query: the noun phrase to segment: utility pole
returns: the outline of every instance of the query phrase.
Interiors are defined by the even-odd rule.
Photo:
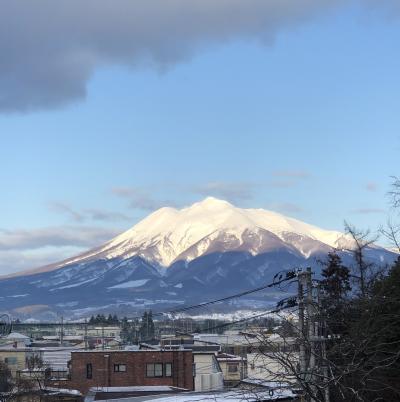
[[[299,351],[300,375],[302,380],[304,381],[307,367],[306,364],[306,349],[305,344],[306,340],[305,331],[304,303],[304,272],[298,272],[298,295],[299,317],[299,342],[300,340]]]
[[[322,371],[324,387],[324,396],[325,402],[330,402],[329,381],[329,371],[327,359],[326,342],[327,342],[326,333],[326,324],[325,317],[320,315],[319,322],[320,326],[319,337],[320,341],[321,355]],[[321,288],[318,284],[317,291],[317,304],[320,305],[321,298],[320,296]]]
[[[322,373],[322,377],[324,392],[324,398],[325,402],[330,402],[328,380],[328,367],[326,363],[326,342],[324,324],[321,320],[321,316],[317,314],[316,303],[319,307],[320,300],[319,287],[315,298],[313,288],[311,267],[306,270],[298,273],[298,295],[299,317],[299,339],[300,343],[299,348],[300,377],[303,382],[308,383],[308,388],[312,393],[305,399],[310,402],[315,401],[315,396],[317,392],[317,383]]]
[[[300,340],[299,351],[300,375],[301,380],[308,384],[308,388],[313,395],[315,391],[314,381],[315,375],[315,333],[312,284],[312,276],[311,267],[306,270],[298,273],[298,294],[299,316],[299,342]],[[310,402],[315,401],[311,394],[305,399]]]
[[[316,355],[316,341],[317,339],[315,331],[315,309],[313,297],[312,275],[311,268],[307,268],[306,275],[306,307],[308,326],[308,333],[309,355],[308,374],[308,378],[311,384],[310,388],[314,394],[316,390],[315,383],[316,375],[315,377]],[[311,401],[314,400],[311,396]]]
[[[64,324],[63,321],[63,316],[61,316],[61,324],[60,339],[60,346],[63,346],[63,341],[64,341],[63,337],[64,333],[63,335],[64,331],[63,328]]]
[[[88,325],[87,320],[85,317],[85,322],[84,329],[85,333],[84,338],[85,346],[85,350],[89,349],[88,348]]]

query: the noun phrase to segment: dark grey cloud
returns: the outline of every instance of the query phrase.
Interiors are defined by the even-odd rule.
[[[77,247],[88,248],[98,246],[116,236],[120,232],[113,229],[85,226],[59,226],[55,227],[51,227],[27,230],[22,229],[8,230],[0,230],[0,250],[8,251],[15,250],[33,250],[48,247]]]
[[[245,182],[221,182],[217,181],[215,182],[211,182],[192,188],[190,192],[204,196],[213,196],[218,197],[234,202],[238,202],[248,200],[253,198],[253,192],[255,188],[255,183]]]
[[[148,191],[142,188],[136,187],[116,187],[112,189],[112,193],[117,196],[127,200],[129,208],[142,210],[147,211],[153,211],[165,206],[174,207],[178,206],[175,201],[171,200],[160,199],[154,196]]]
[[[157,0],[41,0],[34,1],[15,0],[0,0],[0,112],[23,111],[58,107],[86,97],[87,82],[97,69],[109,66],[122,66],[133,68],[146,66],[158,70],[163,70],[174,64],[188,59],[197,51],[210,44],[224,43],[238,39],[256,40],[269,45],[279,31],[303,22],[344,2],[344,0]]]
[[[390,18],[390,19],[399,17],[400,15],[400,2],[397,0],[364,0],[364,4],[368,5],[373,13],[377,12],[381,13],[385,16]]]
[[[65,203],[61,202],[54,202],[50,204],[50,209],[58,213],[66,215],[71,219],[76,222],[81,222],[89,220],[96,221],[107,222],[128,221],[132,221],[132,218],[122,213],[102,210],[100,209],[89,209],[77,210],[73,208],[69,205]]]

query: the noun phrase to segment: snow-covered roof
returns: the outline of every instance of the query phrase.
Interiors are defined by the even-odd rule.
[[[241,382],[247,384],[255,385],[268,388],[277,389],[284,388],[286,389],[291,387],[290,383],[284,382],[270,381],[266,381],[262,379],[252,378],[246,378],[241,381]]]
[[[92,392],[118,393],[139,392],[162,392],[183,391],[186,389],[182,388],[164,385],[160,385],[158,386],[137,386],[115,387],[94,387],[89,390]]]
[[[10,334],[5,337],[5,338],[10,339],[19,340],[17,339],[24,340],[29,340],[31,339],[27,336],[16,332],[11,332]]]
[[[137,397],[118,399],[108,399],[108,402],[121,402],[152,401],[154,400],[158,402],[199,402],[197,401],[206,402],[249,402],[272,401],[276,401],[284,399],[293,399],[297,396],[290,390],[274,390],[272,394],[268,391],[258,392],[257,393],[244,390],[235,390],[233,391],[229,391],[201,393],[197,392],[173,394],[173,396],[157,395],[150,397],[137,398]]]

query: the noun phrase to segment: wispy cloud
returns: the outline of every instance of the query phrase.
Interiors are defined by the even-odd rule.
[[[278,212],[285,213],[297,213],[304,212],[304,209],[300,206],[296,204],[288,202],[283,202],[279,203],[274,203],[268,204],[267,208]]]
[[[51,210],[58,213],[60,213],[66,215],[73,220],[77,222],[82,222],[84,219],[84,215],[81,213],[75,210],[71,207],[65,203],[61,202],[53,202],[49,204],[50,211]]]
[[[0,276],[1,276],[20,271],[29,270],[39,267],[58,262],[66,259],[77,254],[82,251],[82,249],[73,247],[65,247],[61,248],[58,248],[34,250],[0,250]]]
[[[122,213],[109,211],[98,209],[86,209],[78,210],[73,208],[69,205],[65,203],[61,202],[53,202],[48,206],[52,211],[63,214],[67,216],[71,219],[76,222],[82,222],[90,220],[93,221],[109,222],[126,221],[132,221],[132,218]]]
[[[286,180],[273,180],[268,183],[268,186],[275,188],[289,188],[294,186],[298,183],[296,181]]]
[[[301,182],[306,180],[312,177],[311,173],[307,171],[299,169],[285,169],[281,170],[274,170],[271,174],[272,179],[266,184],[270,187],[275,188],[289,188],[293,187],[297,185]]]
[[[75,247],[88,248],[97,246],[117,235],[120,232],[114,229],[85,226],[61,226],[41,228],[28,230],[24,229],[6,230],[0,230],[0,250],[31,250],[49,247]]]
[[[372,192],[376,192],[378,188],[378,187],[377,183],[370,181],[372,182],[368,182],[365,187],[367,191]]]
[[[371,214],[382,214],[386,212],[384,209],[378,208],[359,208],[351,211],[352,213],[359,214],[366,214],[364,215]]]
[[[295,180],[298,179],[306,179],[311,177],[311,175],[309,172],[302,170],[279,170],[272,172],[273,177],[287,178]]]
[[[253,191],[256,186],[254,183],[246,182],[225,182],[217,181],[215,182],[211,182],[201,185],[192,188],[191,191],[196,194],[199,194],[203,196],[213,196],[225,199],[234,202],[238,202],[251,199],[253,198]]]
[[[133,209],[138,209],[146,211],[153,211],[162,207],[169,206],[173,207],[177,206],[176,202],[172,200],[159,199],[154,197],[146,190],[142,188],[136,187],[116,187],[112,189],[112,193],[117,196],[126,199],[128,202],[128,206]]]

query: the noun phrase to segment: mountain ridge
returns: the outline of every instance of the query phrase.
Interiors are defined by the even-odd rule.
[[[240,291],[268,281],[280,270],[311,265],[318,271],[318,262],[330,251],[335,248],[345,260],[350,261],[351,238],[341,232],[325,230],[275,212],[258,209],[240,209],[225,201],[210,197],[180,210],[173,208],[160,208],[126,231],[100,246],[64,261],[21,273],[12,277],[0,278],[0,296],[3,306],[14,311],[31,305],[46,304],[50,310],[64,313],[65,309],[72,310],[72,314],[81,314],[89,309],[104,308],[115,309],[142,308],[157,305],[175,305],[208,297],[212,298],[230,291]],[[393,259],[393,253],[377,246],[366,249],[369,258],[377,263]],[[276,294],[272,292],[264,295],[264,302],[273,300]]]

